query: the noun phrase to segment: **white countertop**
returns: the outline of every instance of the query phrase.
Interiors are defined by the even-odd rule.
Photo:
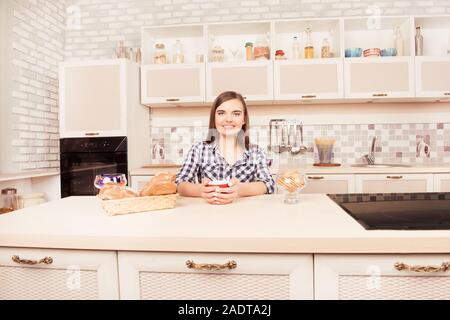
[[[24,209],[0,216],[0,246],[11,247],[32,247],[78,249],[156,251],[225,252],[290,253],[450,253],[450,230],[420,231],[367,231],[324,194],[303,194],[298,205],[283,205],[281,195],[268,195],[239,199],[234,203],[222,206],[208,205],[203,199],[179,197],[177,205],[174,209],[114,216],[108,216],[103,212],[99,199],[95,197],[71,197]]]
[[[60,174],[59,169],[52,169],[48,170],[41,170],[29,171],[17,173],[8,173],[0,174],[0,182],[5,181],[10,181],[23,179],[34,178],[58,175]]]
[[[403,173],[401,174],[426,173],[450,173],[450,164],[438,164],[432,165],[416,164],[409,167],[399,167],[377,168],[353,167],[350,165],[344,165],[337,167],[318,167],[311,165],[303,165],[297,166],[299,170],[308,174],[384,174]],[[159,167],[156,165],[151,168],[138,168],[130,170],[130,175],[154,175],[160,172],[164,172],[177,173],[181,167],[167,167],[163,166]],[[271,174],[276,174],[278,170],[275,166],[269,167]]]

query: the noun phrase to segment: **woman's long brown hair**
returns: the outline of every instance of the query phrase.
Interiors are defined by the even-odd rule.
[[[245,149],[249,149],[250,145],[249,132],[249,118],[247,106],[244,99],[241,94],[233,91],[227,91],[220,94],[215,100],[212,105],[210,113],[209,127],[208,134],[207,138],[205,142],[209,144],[216,140],[218,135],[216,126],[215,121],[216,109],[223,103],[230,100],[236,99],[240,101],[243,107],[244,117],[245,123],[244,123],[240,132],[238,135],[238,142],[244,140]],[[242,134],[245,137],[242,140]]]

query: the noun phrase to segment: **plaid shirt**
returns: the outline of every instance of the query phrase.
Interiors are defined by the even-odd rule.
[[[208,178],[211,180],[228,180],[232,178],[236,178],[241,182],[254,182],[259,181],[264,182],[267,188],[267,193],[273,193],[275,183],[268,169],[266,157],[265,153],[258,147],[254,146],[245,151],[243,157],[237,161],[231,168],[219,151],[217,145],[213,143],[209,144],[202,142],[198,142],[193,145],[189,151],[182,167],[176,178],[176,183],[187,182],[193,183],[197,182],[201,183],[203,178]]]

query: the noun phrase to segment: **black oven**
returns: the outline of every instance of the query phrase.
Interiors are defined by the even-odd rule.
[[[94,185],[95,176],[100,174],[109,173],[122,173],[127,175],[128,171],[127,160],[127,137],[100,137],[98,138],[70,138],[60,139],[60,159],[61,181],[61,197],[96,195],[98,192]]]

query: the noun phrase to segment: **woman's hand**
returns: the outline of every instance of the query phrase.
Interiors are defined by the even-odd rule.
[[[238,197],[239,193],[240,182],[238,179],[234,178],[230,180],[229,187],[227,188],[221,188],[217,187],[214,193],[212,198],[208,203],[221,205],[222,204],[227,204],[231,203]]]
[[[214,193],[216,189],[216,187],[212,186],[208,186],[208,185],[211,180],[207,178],[204,178],[200,186],[200,196],[204,199],[209,203],[212,203],[214,195]]]

